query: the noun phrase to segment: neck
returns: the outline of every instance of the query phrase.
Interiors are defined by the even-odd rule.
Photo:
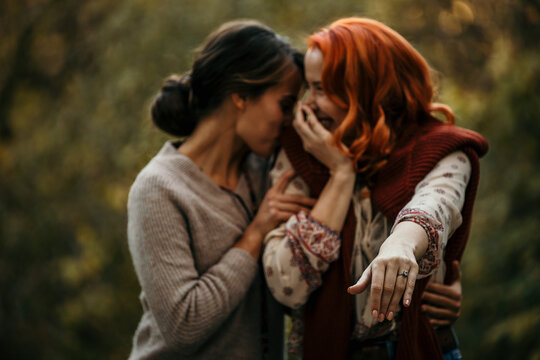
[[[232,190],[235,189],[240,176],[241,168],[243,161],[248,153],[248,148],[240,138],[236,135],[234,118],[231,117],[231,113],[226,111],[220,111],[202,119],[192,135],[181,145],[178,151],[189,158],[206,174],[218,185]]]

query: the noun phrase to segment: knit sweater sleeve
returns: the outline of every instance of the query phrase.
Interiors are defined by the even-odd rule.
[[[245,251],[238,248],[231,248],[223,254],[220,260],[203,273],[197,271],[190,244],[192,240],[188,226],[190,220],[174,198],[178,200],[162,177],[154,175],[144,177],[142,173],[131,188],[128,204],[128,242],[136,271],[149,308],[166,343],[171,347],[182,353],[189,354],[196,353],[215,332],[242,300],[251,284],[257,271],[257,262]]]

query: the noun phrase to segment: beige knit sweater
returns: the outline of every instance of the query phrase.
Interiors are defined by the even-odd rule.
[[[135,334],[130,359],[258,359],[262,358],[261,333],[261,281],[257,263],[246,251],[233,247],[251,220],[247,211],[253,207],[245,175],[241,178],[235,191],[247,207],[233,194],[220,188],[188,158],[178,153],[174,144],[168,141],[161,150],[138,175],[130,191],[128,205],[128,242],[134,265],[142,290],[140,298],[144,312]],[[251,158],[248,162],[248,171],[256,189],[262,189],[261,181],[264,177],[264,164]],[[259,199],[263,192],[258,192]]]

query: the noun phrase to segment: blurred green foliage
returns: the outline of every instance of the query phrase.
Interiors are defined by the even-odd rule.
[[[194,50],[214,27],[227,20],[238,18],[257,18],[274,28],[303,50],[305,36],[339,17],[358,15],[376,18],[398,30],[422,52],[437,72],[441,101],[454,107],[458,124],[485,134],[492,149],[482,161],[482,177],[471,238],[462,266],[464,273],[464,309],[457,326],[465,358],[540,359],[540,245],[540,117],[538,109],[540,102],[540,3],[536,0],[378,0],[319,1],[249,0],[131,0],[3,0],[0,5],[0,208],[0,344],[3,359],[126,359],[131,347],[131,339],[141,313],[138,297],[139,289],[126,245],[126,203],[129,187],[137,173],[167,139],[151,126],[148,107],[164,76],[188,70]]]

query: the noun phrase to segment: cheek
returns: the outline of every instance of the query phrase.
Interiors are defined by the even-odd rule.
[[[325,98],[323,98],[317,102],[317,104],[321,111],[325,113],[328,116],[334,117],[335,115],[335,110],[332,102]]]

